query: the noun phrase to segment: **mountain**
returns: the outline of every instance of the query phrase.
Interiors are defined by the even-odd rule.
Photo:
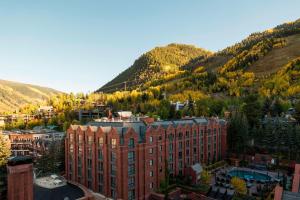
[[[26,104],[30,104],[39,103],[43,101],[48,99],[50,96],[58,94],[60,92],[50,88],[44,87],[28,84],[26,84],[15,82],[4,80],[0,80],[0,113],[8,112],[12,112]]]
[[[180,68],[195,58],[203,59],[212,54],[212,53],[208,51],[191,45],[177,44],[170,44],[164,47],[157,47],[139,57],[134,63],[133,65],[124,71],[112,80],[99,89],[98,92],[110,92],[122,89],[125,87],[130,88],[134,88],[140,85],[150,81],[158,81],[163,78],[164,79],[174,79],[174,78],[182,75],[185,71]]]
[[[261,95],[270,96],[289,90],[290,94],[284,94],[288,96],[298,95],[300,92],[300,80],[298,62],[300,59],[300,19],[293,22],[286,23],[265,31],[254,33],[240,42],[214,53],[198,48],[192,46],[171,44],[165,47],[158,47],[146,53],[136,60],[134,64],[114,79],[102,87],[97,91],[112,92],[122,89],[132,90],[137,89],[144,91],[152,87],[157,87],[165,91],[169,95],[183,95],[188,91],[198,91],[209,96],[242,96],[250,91],[260,93]],[[288,66],[294,66],[289,70],[285,70]],[[288,78],[292,74],[293,79]],[[125,80],[127,84],[125,89]]]

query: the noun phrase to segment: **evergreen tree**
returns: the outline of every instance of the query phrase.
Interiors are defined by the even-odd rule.
[[[228,137],[228,147],[230,152],[233,152],[238,154],[243,153],[245,153],[248,143],[248,124],[247,119],[243,113],[241,112],[233,112],[231,116],[229,122],[228,131],[227,129]]]
[[[251,94],[251,95],[246,96],[244,99],[244,104],[242,108],[243,113],[246,115],[248,122],[250,127],[258,126],[260,117],[261,117],[261,110],[262,108],[258,99],[258,95]]]

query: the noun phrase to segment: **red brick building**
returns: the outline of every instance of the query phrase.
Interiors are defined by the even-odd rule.
[[[226,121],[217,119],[193,118],[173,121],[162,121],[154,122],[147,126],[143,121],[127,122],[122,121],[116,122],[93,122],[86,126],[73,125],[68,129],[65,143],[66,161],[66,175],[69,180],[77,182],[86,186],[94,191],[116,199],[148,199],[150,193],[158,188],[165,175],[165,170],[167,166],[171,176],[184,175],[185,169],[196,163],[206,163],[216,161],[222,159],[226,153]]]
[[[7,167],[8,177],[8,200],[33,200],[33,167],[31,158],[25,157],[16,157],[14,158],[9,160]]]
[[[300,199],[300,164],[296,164],[295,167],[295,169],[293,177],[292,186],[292,190],[290,191],[284,191],[282,186],[277,185],[275,188],[274,196],[274,200],[293,200]]]

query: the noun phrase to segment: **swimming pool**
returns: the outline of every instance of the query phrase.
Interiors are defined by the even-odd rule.
[[[265,182],[265,181],[269,181],[271,180],[271,176],[262,173],[251,171],[237,169],[233,169],[235,170],[231,170],[228,174],[232,177],[237,177],[248,180],[253,180]]]

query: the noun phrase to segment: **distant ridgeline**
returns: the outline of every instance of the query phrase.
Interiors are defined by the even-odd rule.
[[[287,97],[296,97],[300,92],[299,83],[300,37],[300,18],[297,21],[286,23],[260,33],[254,33],[240,42],[215,53],[189,45],[173,44],[163,47],[157,47],[143,55],[135,61],[133,65],[95,92],[99,92],[112,93],[116,91],[130,91],[132,90],[145,91],[156,89],[163,91],[168,95],[172,97],[182,95],[188,91],[197,91],[206,96],[226,97],[231,96],[241,96],[252,91],[258,92],[260,95],[269,97],[273,95],[281,95]]]

